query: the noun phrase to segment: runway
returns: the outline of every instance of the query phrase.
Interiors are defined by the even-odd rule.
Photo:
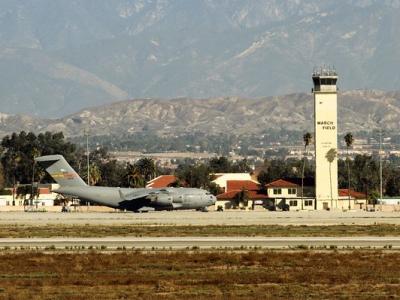
[[[396,224],[400,225],[400,212],[377,212],[355,211],[344,212],[338,211],[300,211],[280,212],[258,211],[240,211],[208,212],[208,213],[192,211],[167,211],[153,212],[137,214],[129,212],[125,213],[121,212],[88,212],[83,212],[66,213],[56,212],[0,212],[0,224],[14,224],[38,226],[57,225],[122,225],[126,224],[147,225],[195,225],[199,226],[214,225],[327,225],[356,225],[391,224]]]
[[[17,248],[23,247],[38,248],[50,248],[64,249],[68,247],[77,247],[111,249],[115,249],[123,247],[127,249],[137,248],[138,249],[192,249],[199,248],[203,249],[222,248],[258,247],[269,249],[283,249],[304,247],[330,247],[345,248],[349,247],[362,248],[366,247],[377,248],[381,248],[400,249],[400,237],[139,237],[106,237],[102,238],[4,238],[0,239],[0,248],[12,247]]]

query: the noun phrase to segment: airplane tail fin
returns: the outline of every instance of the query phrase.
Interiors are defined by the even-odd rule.
[[[35,158],[35,161],[46,170],[49,175],[61,186],[86,186],[86,183],[82,179],[68,163],[62,155],[49,155],[47,156],[43,156]]]

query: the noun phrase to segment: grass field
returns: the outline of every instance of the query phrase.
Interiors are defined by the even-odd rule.
[[[271,236],[269,237],[280,236],[284,237],[293,236],[396,236],[400,236],[400,226],[388,224],[366,225],[341,225],[321,226],[263,225],[252,225],[246,226],[238,225],[222,226],[218,225],[198,226],[174,226],[124,225],[50,225],[42,226],[10,225],[0,225],[0,238],[47,237],[95,237],[116,236],[155,237],[162,236],[166,237],[173,236]]]
[[[303,251],[281,252],[259,252],[255,251],[239,253],[227,252],[142,252],[124,251],[112,253],[88,252],[64,253],[51,253],[29,252],[17,253],[3,252],[0,256],[0,299],[165,299],[274,299],[278,298],[295,299],[394,299],[400,297],[400,253],[364,251],[344,252],[315,252]]]

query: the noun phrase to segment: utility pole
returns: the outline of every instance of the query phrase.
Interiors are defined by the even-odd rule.
[[[34,181],[36,161],[34,159],[33,161],[32,176],[31,189],[31,193],[29,202],[29,206],[32,206],[33,205],[34,193]]]
[[[84,133],[86,136],[86,145],[87,163],[87,185],[90,185],[90,161],[89,144],[89,132],[87,128],[86,128],[84,132]]]
[[[379,152],[379,158],[380,176],[380,210],[382,211],[383,192],[382,175],[382,152],[382,129],[380,129],[380,135]]]
[[[86,136],[86,145],[87,163],[87,184],[89,187],[90,183],[90,160],[89,143],[89,131],[87,127],[84,132]],[[90,202],[87,202],[87,210],[89,210]]]

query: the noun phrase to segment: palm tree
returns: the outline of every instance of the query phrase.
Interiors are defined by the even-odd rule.
[[[331,167],[332,163],[335,159],[337,155],[337,150],[334,148],[332,148],[327,152],[326,156],[325,156],[329,163],[329,167],[330,183],[330,188],[331,206],[331,210],[333,207],[333,202],[332,185],[332,180]]]
[[[127,168],[128,174],[127,173],[128,183],[128,187],[133,187],[137,188],[141,187],[145,187],[145,180],[141,170],[138,166],[137,164],[131,165],[132,164],[128,164]]]
[[[156,166],[153,159],[149,158],[142,158],[136,162],[134,166],[136,168],[138,168],[139,172],[143,177],[146,182],[154,178],[155,178],[156,172]]]
[[[348,201],[349,199],[348,207],[349,211],[351,208],[350,189],[351,185],[350,178],[350,168],[349,153],[349,149],[352,145],[354,141],[353,135],[349,132],[344,136],[345,144],[346,142],[347,154],[346,160],[347,162],[348,180]]]
[[[242,188],[242,189],[236,196],[235,203],[236,207],[242,207],[246,208],[248,204],[248,191],[246,189]]]
[[[303,135],[304,147],[303,164],[302,168],[301,187],[301,208],[303,211],[303,206],[304,184],[304,175],[306,159],[307,150],[307,146],[309,146],[311,142],[312,137],[310,133],[308,132]]]
[[[90,163],[89,170],[89,174],[86,169],[85,171],[81,176],[82,178],[88,185],[93,186],[102,181],[102,172],[100,166],[96,163],[92,162],[94,163]],[[89,176],[89,180],[88,178]]]
[[[22,161],[22,154],[18,151],[19,152],[15,152],[12,156],[14,165],[13,180],[13,192],[12,197],[13,195],[12,202],[13,207],[15,204],[15,193],[18,186],[19,181],[16,180],[17,171],[21,161]]]
[[[96,185],[102,178],[101,170],[97,164],[91,164],[90,166],[89,177],[89,181],[90,185]]]

